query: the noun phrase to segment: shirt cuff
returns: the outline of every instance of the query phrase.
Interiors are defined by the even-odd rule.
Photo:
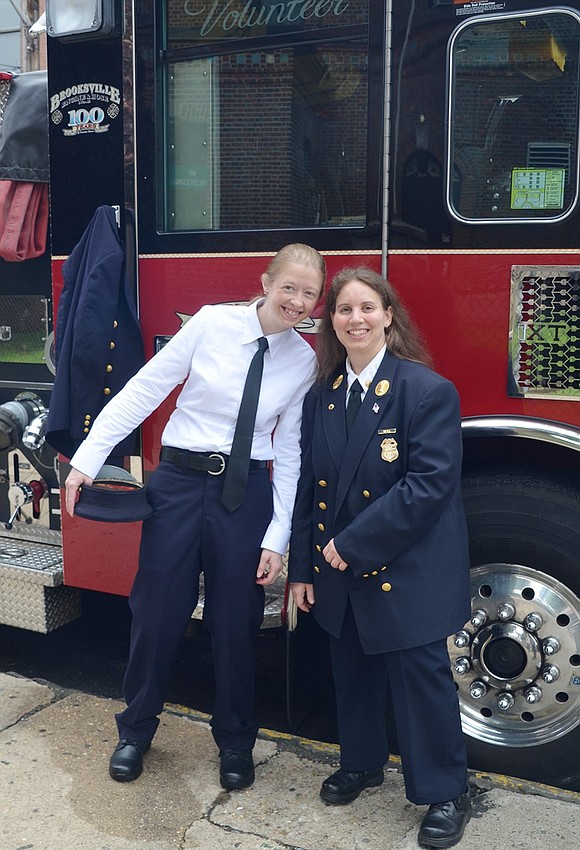
[[[102,467],[108,456],[103,457],[92,449],[84,441],[70,460],[70,465],[85,475],[94,479]]]
[[[281,524],[280,522],[273,520],[268,527],[262,541],[261,548],[269,550],[283,555],[287,552],[290,536],[290,528]]]

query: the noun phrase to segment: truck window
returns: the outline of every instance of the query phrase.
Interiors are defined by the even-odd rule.
[[[451,214],[460,221],[485,224],[557,221],[570,214],[578,199],[578,70],[580,19],[571,9],[473,20],[457,28],[450,44],[449,61],[447,202]]]
[[[161,231],[271,229],[314,227],[366,226],[368,42],[368,4],[326,0],[315,4],[266,4],[233,14],[226,4],[189,1],[184,4],[166,4],[165,43],[161,65],[161,173],[159,227]]]

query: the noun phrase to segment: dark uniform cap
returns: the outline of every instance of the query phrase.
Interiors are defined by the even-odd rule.
[[[104,522],[134,522],[146,519],[153,513],[153,509],[147,501],[145,488],[128,472],[122,468],[105,465],[95,477],[93,485],[83,485],[80,492],[79,498],[75,506],[75,515],[87,519]]]

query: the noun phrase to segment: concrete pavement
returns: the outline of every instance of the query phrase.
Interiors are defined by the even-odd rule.
[[[415,850],[417,832],[425,808],[407,803],[397,762],[389,763],[383,787],[366,790],[356,802],[344,807],[325,806],[317,797],[322,780],[337,767],[338,748],[266,731],[261,734],[255,749],[256,781],[250,789],[227,793],[219,786],[217,751],[205,716],[174,706],[167,707],[141,777],[133,783],[116,783],[108,778],[108,759],[117,739],[113,715],[121,703],[76,692],[71,692],[9,674],[0,674],[0,850],[193,850]],[[577,850],[580,831],[580,795],[505,777],[472,774],[470,778],[474,793],[474,815],[459,846],[463,850]]]

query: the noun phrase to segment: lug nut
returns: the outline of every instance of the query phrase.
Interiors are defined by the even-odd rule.
[[[504,603],[499,606],[497,610],[498,618],[503,621],[507,621],[511,620],[514,616],[516,612],[515,606],[510,603]]]
[[[543,668],[542,675],[543,680],[547,683],[551,683],[557,680],[560,676],[560,672],[559,668],[554,665],[548,665]]]
[[[486,695],[487,691],[487,687],[483,681],[476,680],[471,683],[470,688],[470,693],[473,699],[479,699]]]
[[[525,618],[524,623],[524,627],[530,632],[534,632],[538,630],[542,627],[543,623],[543,619],[539,613],[535,612],[530,614]]]
[[[512,694],[505,692],[499,694],[497,701],[498,708],[503,711],[509,710],[514,704],[515,700]]]
[[[546,656],[550,656],[558,652],[561,648],[560,643],[555,637],[549,637],[544,639],[542,643],[542,647],[543,651]]]
[[[542,691],[538,686],[532,685],[524,691],[524,697],[528,703],[533,704],[539,702],[542,697]]]
[[[485,611],[478,609],[473,612],[470,622],[473,626],[478,629],[482,627],[486,623],[487,619],[487,615]]]
[[[457,674],[463,675],[469,671],[471,667],[470,660],[466,656],[462,656],[457,658],[454,664],[454,669]]]
[[[456,647],[461,648],[468,646],[470,642],[471,638],[470,633],[465,630],[461,630],[456,634],[454,639],[454,643]]]

